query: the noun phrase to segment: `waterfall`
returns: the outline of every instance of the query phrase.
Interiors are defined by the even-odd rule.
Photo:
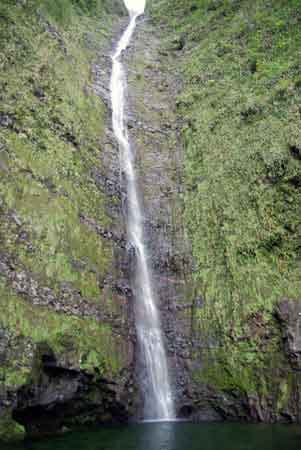
[[[128,245],[135,251],[135,274],[133,282],[133,290],[135,298],[136,323],[137,335],[142,357],[142,364],[145,369],[146,378],[143,382],[144,406],[144,420],[170,420],[174,418],[174,410],[168,372],[167,360],[164,346],[158,309],[156,303],[156,297],[151,275],[144,238],[143,219],[143,213],[138,192],[135,170],[134,156],[128,136],[125,115],[125,97],[126,79],[123,68],[122,59],[122,53],[129,45],[136,26],[137,17],[144,12],[145,0],[124,0],[130,14],[130,21],[119,41],[112,57],[111,94],[113,130],[119,144],[121,171],[126,180],[127,192],[127,212],[126,216],[127,224]]]

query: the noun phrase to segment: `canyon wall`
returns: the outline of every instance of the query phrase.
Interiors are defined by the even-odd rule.
[[[273,422],[277,421],[292,422],[300,420],[300,307],[301,180],[300,87],[301,68],[298,57],[301,35],[300,1],[278,1],[272,2],[258,1],[152,1],[150,9],[156,29],[161,28],[161,54],[165,54],[169,65],[165,73],[177,74],[181,89],[173,89],[177,120],[183,147],[183,168],[180,185],[183,201],[183,225],[191,246],[193,290],[191,307],[186,324],[190,323],[189,346],[185,345],[189,363],[188,373],[190,394],[181,408],[197,419],[216,417],[226,419]],[[175,241],[181,240],[181,235],[175,235]]]
[[[135,40],[125,56],[128,80],[127,107],[129,133],[136,155],[139,186],[144,200],[146,233],[166,342],[171,377],[178,415],[196,420],[300,421],[301,347],[300,253],[301,173],[300,99],[301,69],[298,58],[301,37],[299,1],[253,2],[232,0],[154,1],[149,2],[146,17],[140,18]],[[110,53],[127,21],[122,2],[4,0],[0,7],[0,82],[1,90],[0,123],[0,438],[22,436],[25,428],[29,434],[42,434],[86,424],[129,420],[139,413],[140,399],[137,383],[136,340],[130,279],[134,256],[126,244],[122,207],[126,200],[120,172],[118,148],[112,134],[109,87],[111,64]]]
[[[110,129],[109,90],[110,53],[116,37],[127,21],[126,12],[120,2],[29,1],[3,1],[0,6],[1,94],[0,119],[0,207],[1,211],[0,234],[0,432],[3,438],[23,433],[23,425],[30,434],[40,434],[98,421],[126,420],[132,415],[135,390],[133,385],[134,345],[135,338],[133,330],[121,201],[118,151]]]

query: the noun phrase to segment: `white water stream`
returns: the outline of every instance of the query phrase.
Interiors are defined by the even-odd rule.
[[[119,41],[112,57],[112,71],[110,87],[111,92],[113,130],[119,144],[121,170],[125,177],[127,188],[127,222],[128,244],[135,250],[135,271],[134,290],[136,306],[136,321],[137,335],[143,360],[141,365],[145,368],[146,378],[143,382],[144,406],[144,419],[151,420],[171,420],[175,417],[168,372],[167,360],[163,340],[159,315],[156,303],[156,298],[150,272],[145,244],[143,225],[143,215],[137,187],[134,157],[127,131],[125,115],[125,97],[126,81],[122,61],[122,55],[129,45],[135,29],[138,16],[144,13],[145,0],[124,0],[130,15],[130,21]]]

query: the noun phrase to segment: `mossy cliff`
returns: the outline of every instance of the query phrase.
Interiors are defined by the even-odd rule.
[[[154,1],[149,6],[155,25],[162,28],[162,52],[169,58],[170,70],[178,73],[181,83],[176,102],[178,119],[184,147],[183,196],[185,229],[191,242],[194,261],[193,279],[196,291],[191,309],[191,354],[190,374],[194,389],[184,408],[199,417],[206,416],[210,407],[216,417],[270,421],[299,421],[301,412],[300,393],[301,384],[300,363],[301,241],[301,117],[300,113],[301,91],[300,45],[301,41],[301,2],[297,0],[268,2],[261,0],[252,1],[220,0]]]
[[[149,0],[147,18],[140,21],[136,37],[125,58],[128,69],[129,133],[137,156],[138,180],[145,208],[145,228],[165,335],[174,394],[179,414],[200,419],[237,419],[261,421],[301,421],[301,399],[301,254],[301,139],[300,126],[301,74],[300,57],[301,31],[300,0],[266,2],[262,0]],[[126,20],[121,0],[2,0],[0,7],[0,431],[0,439],[23,436],[25,428],[32,435],[62,430],[82,424],[127,419],[140,409],[135,380],[136,362],[131,290],[129,286],[131,255],[126,253],[121,205],[126,196],[120,182],[118,150],[110,126],[109,96],[110,52]]]
[[[108,115],[105,99],[98,96],[97,75],[100,55],[108,55],[113,34],[117,32],[125,12],[121,1],[31,0],[2,0],[0,9],[0,222],[0,437],[7,437],[20,429],[11,420],[12,415],[31,432],[47,431],[52,405],[61,403],[63,415],[52,428],[59,429],[76,423],[110,420],[114,417],[126,418],[131,396],[122,400],[124,385],[130,382],[129,366],[132,362],[132,345],[129,336],[129,312],[122,285],[123,274],[116,264],[116,255],[122,253],[123,241],[120,232],[123,224],[114,224],[119,213],[120,196],[117,188],[107,196],[104,175],[110,168],[104,162]],[[102,70],[109,73],[109,57]],[[68,415],[73,397],[71,420]],[[60,385],[54,383],[60,377]]]

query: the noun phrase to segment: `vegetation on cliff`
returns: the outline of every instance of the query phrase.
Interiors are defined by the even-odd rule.
[[[196,410],[201,408],[206,386],[210,388],[210,400],[221,415],[259,420],[299,420],[301,349],[297,335],[301,308],[297,307],[301,289],[301,223],[301,64],[301,0],[186,0],[149,0],[149,9],[157,24],[162,26],[162,45],[160,57],[151,58],[151,69],[161,74],[149,84],[150,68],[138,62],[131,75],[138,94],[142,96],[146,83],[154,87],[150,99],[138,102],[144,115],[155,102],[153,118],[159,133],[166,134],[154,155],[165,171],[173,172],[172,151],[178,128],[170,129],[175,113],[159,104],[175,85],[178,92],[176,111],[185,149],[183,186],[178,186],[178,171],[171,189],[160,174],[151,179],[158,181],[152,195],[164,191],[184,192],[185,226],[192,248],[195,265],[194,278],[196,289],[192,311],[193,346],[187,371],[192,372],[197,391],[187,390]],[[46,349],[57,364],[56,370],[71,370],[75,378],[80,374],[92,380],[126,379],[124,368],[127,358],[128,343],[122,334],[127,326],[123,312],[124,298],[116,288],[114,303],[111,282],[115,275],[113,239],[106,239],[114,223],[108,209],[120,204],[120,193],[115,187],[108,198],[102,187],[106,169],[102,167],[100,136],[105,134],[106,104],[95,93],[91,68],[98,52],[103,52],[110,39],[114,13],[123,13],[121,2],[117,0],[2,0],[0,6],[0,376],[0,439],[24,434],[24,430],[11,419],[20,388],[38,383],[42,362],[41,348]],[[175,78],[163,80],[169,69],[181,74],[182,84],[179,90]],[[153,147],[154,129],[150,128],[151,140],[140,125],[141,145],[147,140]],[[188,299],[183,295],[185,316],[190,314]],[[246,399],[248,413],[236,406]],[[145,158],[142,167],[153,166],[152,158]],[[108,403],[114,406],[114,392],[110,391]],[[156,229],[157,249],[162,244]],[[181,222],[177,207],[174,220]],[[182,239],[182,232],[172,239]]]
[[[36,344],[46,342],[55,353],[55,357],[68,367],[98,373],[110,377],[122,367],[122,350],[113,350],[120,340],[118,336],[113,336],[110,324],[98,323],[93,316],[96,302],[104,301],[103,313],[113,314],[108,287],[104,295],[104,280],[112,269],[113,251],[111,242],[101,237],[91,222],[105,230],[111,223],[102,189],[95,174],[101,170],[101,158],[100,137],[104,134],[105,120],[104,102],[94,94],[92,66],[100,49],[109,43],[114,14],[122,13],[122,3],[103,0],[2,0],[0,6],[0,223],[0,357],[1,365],[0,420],[4,425],[0,429],[0,437],[9,434],[9,429],[16,429],[14,424],[8,429],[10,409],[14,404],[16,390],[31,379]],[[58,308],[58,301],[63,301],[65,306]],[[111,202],[118,202],[113,196]]]
[[[183,86],[177,100],[179,118],[184,122],[182,132],[185,148],[185,223],[192,245],[196,267],[195,278],[200,296],[205,300],[202,308],[195,308],[195,325],[201,333],[205,349],[196,355],[202,361],[202,370],[196,372],[196,378],[201,381],[207,381],[216,388],[262,398],[277,403],[273,410],[285,411],[296,378],[284,357],[279,324],[275,319],[275,305],[285,297],[294,300],[300,299],[301,286],[300,253],[301,231],[301,129],[300,125],[301,77],[300,53],[301,35],[301,0],[253,1],[211,0],[169,1],[152,2],[152,15],[169,29],[169,37],[163,47],[177,54],[177,67],[182,75]]]

